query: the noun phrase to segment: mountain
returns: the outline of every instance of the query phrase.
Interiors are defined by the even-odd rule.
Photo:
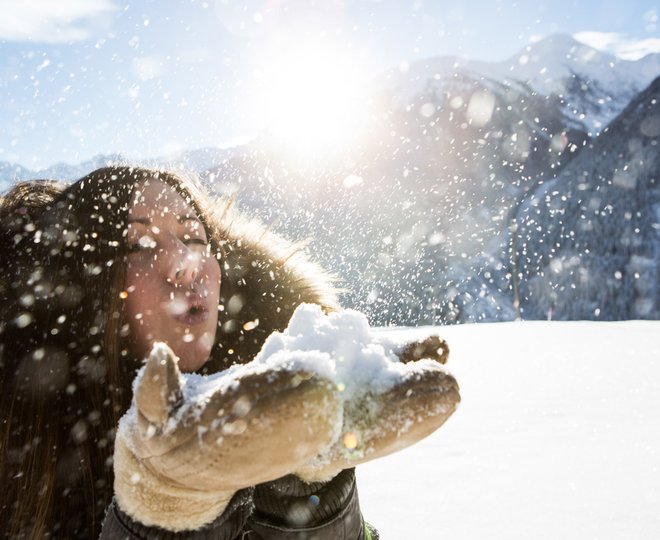
[[[0,164],[0,192],[10,187],[16,179],[25,178],[30,174],[28,170],[17,164],[2,161]]]
[[[68,181],[74,181],[84,176],[95,169],[124,162],[125,158],[119,154],[108,154],[106,155],[99,155],[95,156],[89,160],[76,164],[58,163],[47,168],[31,173],[33,178],[44,178]]]
[[[562,319],[660,319],[660,76],[632,101],[598,138],[594,141],[554,179],[541,185],[522,201],[516,216],[518,227],[515,240],[517,264],[520,275],[521,308],[526,318],[544,318],[551,308],[554,317]]]
[[[484,63],[445,57],[423,61],[389,71],[374,82],[366,136],[341,156],[317,163],[297,161],[261,137],[235,149],[205,148],[145,161],[141,164],[195,169],[215,194],[235,196],[237,206],[269,223],[274,230],[294,240],[307,240],[310,254],[338,276],[338,285],[344,288],[342,304],[366,312],[372,324],[426,324],[512,319],[519,315],[532,318],[545,317],[551,304],[560,317],[593,317],[623,318],[642,315],[648,304],[640,300],[637,311],[603,304],[590,288],[576,303],[547,281],[548,269],[572,267],[573,276],[583,262],[597,275],[600,263],[613,264],[612,260],[567,257],[552,259],[554,252],[546,252],[547,242],[569,230],[557,232],[555,215],[543,209],[547,196],[571,219],[570,229],[582,234],[583,196],[595,188],[590,204],[601,213],[611,211],[597,204],[610,189],[604,184],[571,181],[584,172],[610,179],[614,185],[635,185],[610,205],[623,211],[622,229],[636,222],[639,211],[650,224],[659,222],[645,206],[652,197],[636,196],[650,167],[656,170],[657,149],[652,143],[653,121],[625,105],[645,89],[641,83],[658,71],[658,54],[633,62],[619,61],[564,36],[553,36],[530,46],[504,63]],[[620,272],[626,291],[637,290],[633,303],[641,297],[648,267],[651,273],[660,255],[635,248],[610,273]],[[18,174],[74,179],[109,161],[125,161],[119,156],[101,156],[78,166],[61,165],[38,173],[22,172]],[[631,246],[639,228],[647,245],[655,245],[641,222],[629,233]],[[601,229],[594,226],[588,248],[598,252]],[[640,143],[649,157],[637,159],[634,149]],[[538,207],[542,226],[533,221]],[[622,114],[606,128],[604,124],[617,114]],[[656,310],[653,304],[645,313],[652,317]],[[562,195],[575,199],[563,206]],[[557,194],[545,190],[557,184]]]
[[[468,73],[475,79],[491,79],[510,86],[526,88],[541,96],[559,99],[562,103],[569,127],[580,129],[595,135],[601,132],[606,125],[625,108],[632,98],[649,85],[652,80],[660,74],[660,54],[651,54],[637,61],[624,60],[590,47],[565,34],[555,34],[532,44],[503,62],[480,62],[451,57],[432,58],[414,63],[406,70],[392,70],[386,74],[382,82],[396,98],[399,104],[405,104],[426,89],[433,88],[441,90],[454,75]]]
[[[373,92],[372,122],[364,144],[355,146],[342,162],[307,170],[257,143],[250,153],[230,159],[205,176],[219,193],[236,193],[238,204],[263,218],[284,234],[300,239],[312,238],[308,250],[339,276],[346,289],[343,304],[365,311],[373,324],[410,324],[511,319],[519,315],[513,276],[519,272],[509,229],[515,225],[519,204],[577,160],[600,137],[589,137],[588,128],[623,110],[629,95],[632,100],[658,58],[648,57],[645,62],[616,62],[566,36],[557,36],[538,43],[517,56],[518,74],[511,67],[513,59],[496,65],[444,57],[412,65],[406,71],[394,70],[382,76]],[[580,102],[591,116],[577,117],[573,103]],[[543,231],[528,230],[529,240],[543,242]],[[625,317],[625,311],[609,311],[612,318]],[[542,316],[526,305],[525,316]],[[533,281],[536,275],[530,266],[525,277]],[[608,100],[602,97],[605,88],[613,90]]]
[[[240,155],[246,151],[247,146],[242,146],[221,148],[209,147],[183,151],[140,162],[147,166],[165,167],[174,169],[191,170],[201,173],[218,167],[233,157]]]
[[[403,107],[394,106],[386,92],[376,94],[368,136],[338,163],[312,168],[297,165],[267,148],[256,147],[250,155],[234,157],[205,176],[219,193],[238,193],[238,203],[269,222],[276,221],[281,232],[300,239],[311,238],[310,250],[343,280],[348,289],[343,302],[367,313],[374,324],[407,323],[512,318],[513,312],[483,293],[493,289],[508,289],[507,269],[499,263],[506,248],[505,231],[518,200],[541,181],[555,176],[590,140],[586,132],[570,128],[560,100],[539,96],[523,85],[513,86],[467,72],[457,71],[440,86],[427,86]],[[492,268],[485,283],[482,277],[485,268]]]
[[[347,286],[344,303],[367,313],[374,324],[408,324],[511,319],[521,314],[530,318],[547,317],[550,304],[559,318],[602,318],[657,317],[657,302],[645,300],[647,291],[654,295],[660,252],[631,249],[619,263],[623,290],[612,284],[607,303],[592,298],[598,279],[585,278],[590,287],[584,296],[571,297],[573,283],[561,290],[548,286],[554,303],[531,293],[548,275],[547,268],[524,259],[530,253],[543,249],[556,233],[551,219],[533,227],[520,213],[540,191],[573,177],[591,167],[611,167],[591,173],[615,178],[615,183],[639,182],[638,189],[629,189],[629,199],[614,194],[621,216],[634,215],[632,231],[643,228],[642,244],[655,247],[652,235],[658,222],[642,187],[649,178],[636,176],[660,170],[652,138],[641,138],[647,157],[640,160],[632,154],[616,159],[616,149],[633,147],[640,133],[653,133],[652,121],[627,103],[635,99],[649,99],[644,87],[658,71],[658,54],[636,62],[622,61],[581,44],[567,36],[554,36],[531,46],[508,61],[494,64],[441,57],[391,71],[380,78],[367,144],[355,148],[344,164],[317,171],[298,170],[279,156],[257,151],[247,159],[231,160],[211,174],[221,192],[238,192],[238,201],[270,222],[275,220],[285,234],[313,238],[309,249],[342,278],[340,283]],[[581,221],[583,181],[578,188],[556,190],[572,199],[565,211],[574,220]],[[595,253],[606,228],[595,228],[590,243],[578,245],[562,264],[576,266],[575,253],[587,244]],[[612,261],[594,257],[589,270],[594,276],[605,275]],[[625,164],[644,160],[647,168]],[[517,225],[520,230],[512,237],[509,230]],[[603,126],[620,113],[610,127]],[[554,270],[561,260],[554,258]]]
[[[19,165],[6,162],[0,162],[0,191],[7,189],[15,182],[20,180],[41,179],[47,179],[67,181],[74,181],[84,176],[95,169],[113,164],[121,163],[127,161],[120,154],[111,154],[109,155],[98,155],[88,160],[77,164],[57,163],[44,169],[34,170],[30,170]]]
[[[564,101],[567,109],[575,121],[582,123],[592,135],[600,133],[607,124],[624,109],[631,99],[649,85],[654,78],[660,75],[660,54],[649,55],[640,61],[631,61],[618,58],[613,55],[598,51],[576,40],[568,35],[561,34],[551,36],[529,46],[520,54],[515,55],[499,66],[501,75],[505,75],[504,70],[509,69],[509,76],[526,82],[539,94],[560,96]]]
[[[164,167],[172,169],[191,170],[202,173],[207,170],[217,167],[232,157],[243,152],[243,148],[212,148],[211,147],[179,152],[155,158],[139,160],[131,160],[120,154],[102,154],[95,156],[89,160],[76,164],[58,163],[43,169],[33,171],[16,164],[5,162],[0,162],[0,190],[9,187],[14,181],[19,180],[39,178],[72,181],[79,179],[95,169],[111,165],[132,164],[138,164],[154,167]]]

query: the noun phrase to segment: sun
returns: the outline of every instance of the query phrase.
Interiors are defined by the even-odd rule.
[[[254,106],[267,142],[290,155],[322,158],[346,151],[361,135],[368,115],[369,103],[366,97],[366,70],[361,66],[358,58],[337,46],[321,45],[301,42],[278,47],[260,59],[259,66],[254,73],[257,88]]]

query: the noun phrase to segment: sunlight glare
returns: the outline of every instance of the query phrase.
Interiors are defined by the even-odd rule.
[[[269,142],[288,154],[320,157],[344,151],[357,140],[366,120],[368,107],[364,91],[364,73],[355,57],[337,47],[319,47],[304,43],[277,49],[262,61],[261,67],[254,72],[258,87],[255,106]]]

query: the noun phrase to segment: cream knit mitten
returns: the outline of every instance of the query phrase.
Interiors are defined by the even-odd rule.
[[[177,359],[165,344],[156,344],[134,384],[134,399],[130,409],[120,422],[115,444],[114,464],[115,474],[115,495],[121,509],[139,523],[174,531],[195,530],[211,522],[222,513],[234,492],[240,489],[276,479],[299,468],[332,442],[341,419],[341,402],[333,385],[320,377],[305,372],[246,364],[209,377],[181,374],[177,366]]]
[[[459,386],[454,378],[441,367],[448,360],[449,349],[445,341],[436,336],[431,336],[423,340],[411,342],[395,350],[395,354],[405,366],[405,372],[393,387],[381,394],[366,388],[344,404],[341,436],[327,449],[304,466],[296,470],[296,475],[307,482],[327,481],[335,476],[341,470],[396,452],[412,445],[434,432],[454,413],[460,401]],[[429,359],[437,361],[432,364]]]

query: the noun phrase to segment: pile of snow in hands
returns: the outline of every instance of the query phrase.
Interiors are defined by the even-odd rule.
[[[334,383],[343,401],[349,401],[367,393],[376,394],[385,392],[401,381],[420,373],[430,364],[437,366],[436,360],[423,359],[414,363],[402,364],[397,355],[404,345],[390,336],[378,335],[371,330],[365,316],[357,311],[345,310],[325,315],[318,305],[304,304],[296,309],[286,330],[271,334],[254,360],[246,364],[235,365],[219,373],[206,376],[195,374],[180,374],[180,384],[183,395],[183,405],[170,419],[164,429],[165,433],[174,429],[182,418],[190,417],[191,407],[200,414],[211,395],[234,388],[245,375],[283,371],[304,372],[317,375]],[[157,343],[150,354],[162,359],[172,352],[163,343]],[[134,390],[144,372],[144,367],[135,379]],[[127,415],[135,414],[132,409]]]

